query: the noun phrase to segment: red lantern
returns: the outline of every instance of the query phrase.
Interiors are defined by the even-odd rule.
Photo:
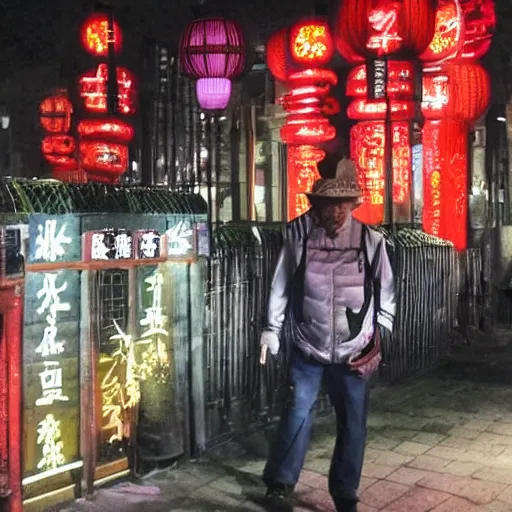
[[[427,49],[420,57],[421,61],[439,63],[447,59],[455,57],[461,50],[464,43],[465,30],[464,17],[462,9],[458,0],[439,0],[439,3],[436,14],[436,24],[434,36]]]
[[[425,118],[435,119],[445,117],[455,120],[474,122],[484,114],[490,102],[491,89],[488,73],[479,64],[465,63],[451,63],[444,65],[441,71],[425,73],[423,81],[423,97],[422,108]]]
[[[44,155],[72,155],[76,148],[76,144],[74,138],[68,135],[51,135],[44,138],[42,142],[42,151]]]
[[[79,144],[80,161],[83,168],[87,173],[89,179],[104,183],[114,184],[118,182],[121,176],[125,173],[128,166],[128,149],[127,145],[108,142],[83,140]]]
[[[86,110],[92,113],[99,114],[103,114],[107,113],[107,92],[108,68],[106,64],[100,63],[96,70],[87,73],[81,76],[79,82],[79,87],[80,95],[84,100]],[[118,110],[120,114],[131,116],[135,114],[136,110],[136,92],[135,79],[132,73],[125,68],[121,67],[117,67],[118,95]]]
[[[414,67],[412,63],[407,61],[389,61],[387,69],[387,87],[386,94],[393,98],[411,98],[414,94]],[[357,66],[351,70],[348,76],[346,90],[346,95],[350,97],[362,97],[366,98],[368,96],[367,77],[367,66]]]
[[[113,118],[83,120],[78,124],[78,131],[80,136],[79,151],[82,166],[90,179],[105,183],[117,183],[122,175],[126,172],[128,165],[128,145],[134,137],[134,129],[126,122]]]
[[[115,118],[107,119],[91,119],[81,121],[78,126],[78,132],[81,138],[88,139],[93,138],[96,140],[104,140],[126,144],[128,144],[133,140],[134,134],[134,130],[132,126],[127,123]]]
[[[276,77],[289,84],[290,89],[279,101],[288,114],[285,125],[280,129],[281,138],[288,146],[288,169],[289,221],[304,213],[310,208],[305,192],[310,191],[315,181],[320,177],[316,164],[325,157],[324,151],[313,146],[335,139],[336,131],[325,115],[333,114],[339,111],[339,105],[334,98],[328,96],[332,86],[337,84],[337,75],[333,71],[321,68],[331,60],[334,50],[334,45],[329,27],[324,20],[308,20],[296,24],[290,29],[287,40],[283,40],[286,32],[279,32],[272,37],[270,47],[273,57],[269,59],[269,67]],[[304,68],[300,71],[292,70],[288,65],[289,60],[297,67]],[[288,47],[288,59],[286,53],[286,43]]]
[[[67,94],[64,90],[60,90],[55,94],[44,99],[40,105],[39,109],[41,126],[46,132],[53,133],[66,133],[69,131],[71,124],[71,118],[73,111],[73,107],[69,99]]]
[[[426,69],[423,79],[422,111],[426,120],[423,130],[424,166],[423,170],[424,186],[423,227],[426,232],[452,241],[458,250],[465,250],[467,242],[467,149],[469,125],[484,114],[490,101],[490,82],[486,71],[477,64],[460,62],[478,58],[488,51],[496,23],[493,0],[457,0],[440,0],[437,22],[436,33],[428,50],[422,55],[421,59],[438,63],[456,58],[458,62],[448,62],[437,68]]]
[[[347,110],[347,114],[350,119],[357,120],[380,120],[386,117],[387,108],[387,104],[385,100],[373,100],[355,99],[349,106]],[[391,114],[391,118],[393,121],[400,120],[406,120],[411,119],[414,114],[414,101],[398,100],[393,100],[390,104]]]
[[[78,168],[78,164],[75,157],[76,145],[75,139],[68,134],[71,127],[71,117],[73,113],[73,108],[71,103],[65,90],[59,90],[56,94],[45,99],[40,106],[40,122],[42,127],[48,135],[43,138],[41,145],[41,149],[43,156],[47,162],[51,164],[53,177],[59,179],[64,176],[70,181],[77,182],[84,182],[74,173]]]
[[[72,170],[77,168],[77,163],[74,155],[76,148],[76,144],[74,138],[68,135],[51,135],[44,137],[41,146],[41,150],[45,159],[54,167],[53,172],[57,169],[62,172]]]
[[[461,58],[465,60],[474,60],[478,59],[487,53],[490,48],[496,25],[496,16],[494,0],[459,0],[464,14],[465,28],[465,39],[463,48]]]
[[[323,114],[323,106],[331,86],[337,84],[337,77],[335,73],[328,70],[312,69],[291,74],[288,80],[293,88],[279,100],[289,113],[286,123],[281,129],[281,138],[286,144],[313,145],[329,141],[335,137],[336,131],[329,121]]]
[[[94,13],[85,21],[81,29],[81,39],[82,45],[87,52],[99,57],[105,57],[108,55],[109,31],[109,17],[107,13]],[[114,20],[114,28],[113,32],[114,42],[114,49],[116,53],[119,53],[122,47],[122,32],[118,25]]]
[[[288,43],[288,32],[287,28],[283,28],[272,35],[269,39],[266,46],[266,52],[267,66],[274,77],[281,82],[286,82],[289,75],[298,70],[293,68],[288,61],[287,49]]]
[[[291,58],[295,64],[307,68],[324,66],[330,61],[334,53],[334,43],[328,23],[324,20],[318,19],[314,19],[297,23],[290,28],[289,41],[289,49]]]
[[[385,0],[342,0],[335,23],[336,27],[335,36],[337,48],[346,60],[350,62],[357,62],[361,58],[370,60],[377,57],[396,54],[407,56],[415,56],[424,52],[432,39],[434,34],[436,11],[436,0],[403,0],[399,1]]]

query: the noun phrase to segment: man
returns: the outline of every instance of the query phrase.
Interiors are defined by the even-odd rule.
[[[313,409],[323,378],[337,418],[337,436],[329,476],[329,490],[339,512],[355,512],[365,449],[369,373],[377,367],[380,360],[379,328],[383,327],[392,331],[395,312],[394,278],[383,237],[351,217],[361,195],[353,162],[345,159],[339,163],[335,179],[319,179],[308,196],[313,207],[308,213],[290,223],[274,276],[269,303],[268,324],[261,338],[261,365],[266,363],[268,350],[273,356],[279,352],[280,338],[285,320],[289,321],[290,341],[293,346],[291,361],[291,399],[279,425],[277,435],[262,478],[268,487],[267,497],[273,501],[286,501],[298,480],[308,447],[313,419]],[[359,366],[359,362],[369,359],[371,364]]]

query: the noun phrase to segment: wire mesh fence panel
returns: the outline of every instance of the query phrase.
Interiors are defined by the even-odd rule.
[[[129,213],[140,214],[187,213],[194,214],[206,212],[206,202],[198,195],[173,192],[164,187],[122,186],[103,185],[94,183],[83,185],[67,184],[52,180],[2,179],[0,183],[0,213],[15,213],[20,214],[39,213],[54,214],[77,213]]]

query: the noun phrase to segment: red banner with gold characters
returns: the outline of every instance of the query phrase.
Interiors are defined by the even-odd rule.
[[[312,146],[304,146],[288,146],[288,219],[291,220],[307,212],[310,206],[306,195],[312,188],[315,181],[321,177],[316,164],[323,159],[325,155],[323,151]]]
[[[466,248],[467,230],[467,183],[468,179],[467,160],[467,149],[468,127],[466,122],[445,120],[427,120],[424,127],[423,137],[424,151],[424,209],[423,220],[424,230],[428,233],[451,241],[459,251]]]

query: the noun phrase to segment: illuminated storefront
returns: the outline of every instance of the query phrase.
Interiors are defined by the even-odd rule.
[[[25,284],[26,293],[23,341],[23,373],[22,468],[23,510],[35,510],[91,492],[97,486],[130,473],[138,464],[159,459],[171,460],[190,451],[187,416],[188,384],[188,343],[190,315],[203,313],[188,310],[192,295],[191,274],[196,276],[195,292],[203,294],[201,264],[197,256],[208,251],[204,216],[134,216],[108,215],[108,225],[120,227],[105,229],[106,218],[102,216],[58,215],[31,215],[28,223],[29,245]],[[20,510],[21,503],[12,501],[11,510]]]

